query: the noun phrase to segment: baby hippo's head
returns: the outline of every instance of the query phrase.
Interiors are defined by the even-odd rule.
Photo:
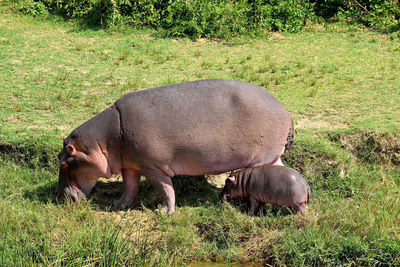
[[[221,198],[224,200],[229,200],[233,198],[240,197],[241,197],[240,187],[238,186],[236,177],[235,176],[231,176],[226,179],[224,188],[223,189],[221,194]]]

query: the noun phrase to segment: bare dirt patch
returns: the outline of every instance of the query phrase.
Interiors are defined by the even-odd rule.
[[[269,40],[281,40],[287,38],[284,35],[278,32],[272,32],[271,34],[270,32]]]
[[[22,119],[17,117],[11,116],[10,117],[4,118],[3,121],[5,122],[9,122],[14,123],[21,122],[22,120]]]
[[[198,38],[197,40],[196,38],[196,43],[202,44],[211,43],[217,43],[221,42],[221,40],[216,38]]]

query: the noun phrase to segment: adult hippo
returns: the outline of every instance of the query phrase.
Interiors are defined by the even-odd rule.
[[[276,98],[262,88],[243,82],[227,80],[202,80],[161,87],[130,93],[122,97],[111,106],[78,127],[67,137],[63,136],[63,148],[59,154],[60,164],[58,192],[58,198],[62,199],[66,195],[76,201],[88,196],[99,177],[109,178],[114,174],[122,173],[124,188],[121,198],[113,201],[113,206],[122,208],[130,206],[136,198],[141,175],[145,176],[147,180],[159,190],[163,198],[163,212],[174,213],[175,197],[171,176],[180,175],[192,175],[215,174],[242,168],[249,168],[267,164],[281,165],[280,157],[293,140],[293,124],[289,114]]]

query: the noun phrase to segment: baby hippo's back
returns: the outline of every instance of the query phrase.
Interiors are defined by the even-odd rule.
[[[306,203],[309,203],[310,193],[310,187],[300,173],[293,169],[283,166],[265,165],[255,168],[253,168],[248,179],[247,188],[249,195],[253,197],[262,203],[269,203],[281,206],[290,207],[302,211],[307,209]]]

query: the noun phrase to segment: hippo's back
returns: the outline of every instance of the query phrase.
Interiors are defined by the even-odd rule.
[[[290,116],[286,110],[276,98],[261,88],[244,82],[225,80],[203,80],[156,88],[130,93],[119,99],[115,104],[120,113],[121,129],[127,149],[133,153],[127,152],[133,161],[152,160],[167,164],[178,174],[197,174],[209,172],[220,172],[250,166],[256,166],[273,161],[284,148],[291,124]]]

